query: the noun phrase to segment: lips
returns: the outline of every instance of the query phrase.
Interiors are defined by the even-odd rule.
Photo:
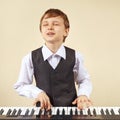
[[[53,32],[48,32],[47,34],[48,36],[52,36],[56,34]]]

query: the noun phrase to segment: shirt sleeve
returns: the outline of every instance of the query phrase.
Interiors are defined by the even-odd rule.
[[[80,53],[76,52],[76,62],[74,68],[73,72],[74,70],[74,77],[76,82],[78,86],[78,92],[77,90],[78,96],[83,95],[87,95],[85,96],[89,97],[92,91],[92,84],[90,78],[90,76],[87,71],[84,65],[83,60],[84,62],[83,57]]]
[[[32,61],[31,57],[31,53],[29,53],[29,54],[25,56],[22,60],[21,67],[19,75],[18,80],[14,85],[14,89],[18,92],[19,95],[28,97],[29,98],[36,98],[41,91],[42,93],[42,90],[37,87],[31,83],[33,83],[33,73],[34,73]]]

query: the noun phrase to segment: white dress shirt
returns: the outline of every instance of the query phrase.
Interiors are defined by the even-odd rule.
[[[34,70],[32,60],[31,52],[25,56],[22,61],[21,68],[18,80],[14,85],[14,87],[19,94],[20,95],[25,96],[31,98],[36,98],[40,92],[44,91],[34,85],[33,82],[34,74]],[[75,51],[75,64],[73,69],[74,75],[74,79],[75,81],[78,85],[78,96],[81,95],[85,95],[89,97],[90,94],[92,90],[92,83],[91,85],[90,77],[83,64],[83,59],[80,53],[79,53]],[[54,54],[48,49],[46,45],[43,45],[42,50],[43,57],[44,61],[47,60],[48,60],[49,64],[55,69],[59,62],[61,58],[66,59],[66,53],[65,48],[62,44],[61,46],[55,54]]]

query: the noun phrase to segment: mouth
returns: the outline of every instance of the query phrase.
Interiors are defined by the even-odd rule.
[[[56,34],[53,32],[48,32],[47,34],[48,36],[52,36]]]

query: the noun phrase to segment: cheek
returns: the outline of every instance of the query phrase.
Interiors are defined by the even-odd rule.
[[[64,30],[63,33],[64,36],[67,36],[68,34],[68,32]]]
[[[41,30],[41,36],[44,37],[45,37],[46,34],[45,34],[44,30]]]
[[[45,35],[46,31],[45,29],[41,29],[41,34],[44,35]]]

